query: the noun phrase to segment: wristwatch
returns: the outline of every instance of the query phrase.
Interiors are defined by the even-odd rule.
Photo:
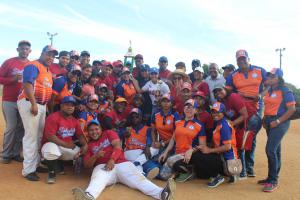
[[[278,119],[276,119],[276,123],[279,124],[280,124],[280,120]]]

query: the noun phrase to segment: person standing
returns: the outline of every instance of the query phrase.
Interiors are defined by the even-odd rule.
[[[48,45],[43,48],[41,55],[39,59],[31,62],[26,65],[23,72],[23,89],[21,93],[18,98],[18,108],[22,119],[25,132],[23,139],[23,153],[24,157],[22,174],[27,180],[32,181],[38,181],[39,177],[36,172],[40,159],[39,151],[43,132],[45,123],[46,111],[46,105],[51,98],[52,92],[52,83],[53,85],[52,75],[48,67],[53,63],[54,59],[58,54],[58,52],[53,46]]]
[[[59,62],[57,63],[53,63],[49,68],[52,74],[53,78],[54,79],[62,75],[66,75],[68,71],[67,70],[67,66],[69,65],[70,59],[70,53],[67,51],[61,51],[58,56]]]
[[[18,51],[18,57],[14,57],[7,60],[3,63],[0,69],[0,82],[3,86],[2,107],[3,113],[6,123],[6,128],[4,133],[2,158],[1,162],[7,164],[14,160],[22,162],[20,155],[21,148],[22,144],[22,139],[24,132],[22,121],[17,107],[17,98],[22,86],[22,73],[25,66],[29,61],[28,56],[31,52],[31,45],[29,41],[22,40],[18,44],[17,53]]]
[[[170,72],[167,68],[168,64],[168,60],[167,57],[163,56],[162,55],[159,59],[158,66],[159,64],[159,76],[160,80],[165,81],[163,82],[167,82],[168,81],[168,77],[171,72],[171,70]]]

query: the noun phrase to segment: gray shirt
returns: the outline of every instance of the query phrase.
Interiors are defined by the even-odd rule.
[[[225,80],[223,76],[219,74],[217,78],[216,79],[212,79],[211,76],[209,76],[205,79],[205,83],[206,81],[209,87],[210,95],[210,103],[212,104],[217,100],[214,97],[213,90],[216,85],[225,85],[226,80]]]

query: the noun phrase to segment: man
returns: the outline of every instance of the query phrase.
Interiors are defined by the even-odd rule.
[[[79,97],[80,97],[82,92],[82,88],[84,84],[88,83],[88,81],[92,74],[92,66],[88,64],[83,67],[81,67],[82,71],[81,73],[81,77],[77,79],[76,85],[74,89],[73,93],[76,97],[74,98],[77,98],[79,101]]]
[[[92,70],[98,72],[100,72],[102,64],[100,60],[94,60],[92,64]]]
[[[143,64],[144,63],[143,56],[141,54],[137,54],[134,59],[135,61],[135,66],[137,67],[133,68],[132,74],[134,78],[136,78],[140,76],[140,68]]]
[[[18,43],[18,48],[16,49],[18,53],[18,57],[14,57],[7,60],[3,63],[0,69],[0,82],[3,86],[2,104],[3,112],[6,123],[6,129],[4,133],[2,158],[1,162],[7,164],[14,160],[22,162],[20,155],[21,148],[22,144],[22,139],[24,132],[22,121],[17,107],[17,98],[22,86],[22,75],[24,67],[29,61],[28,56],[31,52],[31,46],[30,42],[23,40]]]
[[[60,111],[53,113],[46,118],[44,134],[43,137],[44,143],[41,150],[42,155],[46,162],[48,167],[49,172],[47,182],[49,184],[53,184],[55,181],[56,175],[55,171],[58,167],[58,162],[64,160],[62,161],[74,160],[74,158],[78,157],[85,154],[87,150],[87,144],[79,123],[72,115],[74,113],[76,101],[73,96],[65,96],[62,100],[60,106]],[[74,137],[78,138],[81,147],[76,146],[74,142]],[[64,166],[60,166],[62,171]]]
[[[104,69],[98,74],[99,78],[97,85],[99,85],[103,83],[106,84],[109,90],[113,90],[113,83],[112,76],[111,76],[113,69],[113,67],[111,63],[112,62],[106,61],[102,63],[103,67],[102,69]]]
[[[21,93],[18,98],[18,108],[22,119],[25,132],[23,139],[23,152],[24,158],[23,165],[23,169],[22,173],[25,178],[31,181],[38,181],[39,177],[36,172],[40,159],[39,151],[40,147],[41,139],[44,128],[46,113],[46,105],[51,98],[53,81],[52,80],[52,75],[49,69],[50,65],[53,64],[54,59],[58,54],[57,50],[53,46],[48,45],[43,48],[40,58],[37,60],[30,62],[25,66],[23,74],[23,89]]]
[[[77,51],[73,50],[71,50],[70,53],[70,60],[69,65],[74,65],[72,64],[80,65],[79,57],[79,53]]]
[[[186,71],[186,66],[184,62],[177,62],[175,65],[176,70],[177,69],[180,69],[184,71],[185,73]]]
[[[226,80],[226,89],[234,91],[238,93],[243,97],[248,113],[248,130],[254,131],[255,135],[258,133],[261,127],[261,118],[258,113],[259,112],[259,101],[261,101],[260,95],[263,91],[263,85],[266,78],[266,72],[263,68],[250,64],[250,59],[247,51],[243,50],[238,50],[236,53],[237,64],[239,68],[228,76]],[[255,177],[254,166],[254,155],[256,144],[256,137],[253,137],[252,151],[246,151],[245,154],[246,166],[248,177]],[[260,108],[261,109],[262,104]]]
[[[84,158],[84,166],[87,168],[93,168],[93,173],[89,185],[85,191],[80,188],[74,188],[73,192],[75,199],[86,200],[93,200],[97,199],[105,187],[119,182],[132,188],[140,191],[146,195],[150,196],[156,199],[167,200],[173,199],[173,193],[175,189],[175,184],[173,179],[169,179],[165,188],[161,188],[151,182],[142,175],[134,165],[134,164],[125,160],[123,151],[121,147],[120,140],[116,132],[109,130],[102,131],[99,121],[93,120],[88,123],[88,133],[91,140],[88,144],[88,150]]]
[[[167,82],[168,81],[168,77],[171,72],[171,70],[170,72],[167,68],[168,64],[168,60],[167,57],[163,56],[159,58],[159,63],[158,61],[159,69],[159,76],[160,80],[165,81],[163,82]]]
[[[80,55],[80,66],[83,67],[89,64],[90,62],[90,53],[87,51],[82,51]]]
[[[225,79],[229,76],[228,75],[235,71],[235,66],[232,64],[227,64],[226,66],[222,67],[223,71],[223,76]]]
[[[223,85],[225,84],[225,80],[223,76],[219,74],[218,70],[220,69],[216,63],[210,63],[208,70],[209,70],[209,75],[205,80],[208,85],[209,85],[210,97],[210,101],[212,105],[216,100],[213,93],[213,89],[214,89],[216,85]]]
[[[195,69],[200,67],[201,69],[201,64],[200,60],[196,59],[193,59],[191,64],[192,66],[193,73],[192,71],[189,75],[189,77],[192,82],[193,84],[195,80],[193,72],[195,71]]]
[[[70,53],[66,51],[60,51],[58,59],[59,59],[59,63],[53,63],[49,68],[52,74],[53,79],[61,75],[66,75],[67,71],[67,67],[70,61]]]

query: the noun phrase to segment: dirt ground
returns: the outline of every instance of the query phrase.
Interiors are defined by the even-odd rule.
[[[300,120],[292,122],[290,129],[283,141],[282,152],[283,161],[279,187],[275,192],[268,194],[261,192],[262,186],[256,184],[257,180],[265,178],[267,174],[267,161],[264,149],[266,141],[265,131],[263,130],[259,133],[255,168],[257,174],[257,178],[249,178],[246,180],[240,181],[235,184],[223,184],[219,187],[214,189],[210,189],[205,186],[206,180],[195,180],[185,183],[177,184],[176,196],[176,200],[182,200],[180,199],[191,200],[201,199],[210,200],[215,199],[232,200],[238,199],[249,200],[269,200],[273,199],[288,200],[300,200],[300,157],[299,148],[300,136],[299,132],[300,128]],[[67,168],[67,175],[58,176],[56,184],[50,185],[46,184],[46,174],[40,174],[41,180],[37,182],[30,182],[24,179],[21,174],[22,163],[13,162],[10,164],[0,164],[0,200],[28,200],[26,199],[36,200],[40,199],[47,200],[69,200],[74,199],[70,190],[74,187],[80,187],[85,188],[89,181],[89,172],[79,176],[75,176],[72,171],[71,167]],[[151,198],[144,195],[139,192],[122,185],[116,184],[105,189],[98,199],[105,200],[111,200],[115,199],[122,200],[130,200],[134,199],[145,200]],[[5,125],[2,114],[0,114],[0,149],[2,149],[3,132]],[[153,181],[163,187],[165,183],[160,181]]]

